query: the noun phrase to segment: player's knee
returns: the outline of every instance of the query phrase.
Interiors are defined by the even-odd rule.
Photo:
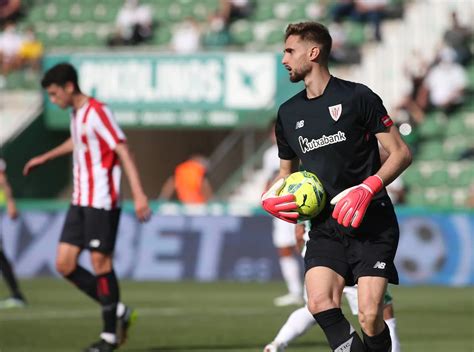
[[[96,274],[104,274],[110,272],[112,269],[112,259],[110,255],[105,254],[98,252],[92,252],[91,255],[91,260],[93,269]]]
[[[359,307],[359,312],[358,316],[359,322],[362,328],[365,332],[369,334],[373,334],[376,329],[377,324],[382,318],[382,316],[380,312],[376,309],[367,308],[365,309],[360,309]]]
[[[334,301],[331,297],[324,295],[316,295],[315,297],[309,298],[307,303],[308,309],[312,314],[314,314],[334,308],[338,308],[337,302]]]
[[[63,276],[66,276],[72,273],[76,267],[76,263],[73,261],[62,258],[57,258],[56,263],[56,268],[57,272]]]

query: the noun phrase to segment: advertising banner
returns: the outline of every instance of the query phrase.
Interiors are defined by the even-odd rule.
[[[147,224],[140,224],[131,212],[125,212],[121,216],[115,259],[117,273],[122,277],[138,280],[157,280],[174,281],[186,279],[201,281],[230,280],[245,281],[267,281],[281,278],[278,260],[271,238],[272,224],[271,217],[264,215],[238,216],[225,214],[219,215],[155,215]],[[396,262],[402,284],[433,284],[457,286],[474,284],[474,215],[465,213],[453,214],[413,214],[404,211],[399,217],[401,234]],[[20,277],[32,277],[44,275],[56,275],[55,266],[56,247],[65,216],[65,210],[23,211],[20,218],[13,221],[2,215],[1,229],[3,248],[14,264],[15,270]],[[84,253],[80,259],[83,266],[90,268],[88,254]]]
[[[274,116],[280,103],[298,91],[302,86],[289,83],[288,73],[280,62],[281,55],[270,53],[226,53],[186,55],[137,53],[109,53],[97,54],[47,55],[44,61],[45,70],[60,62],[69,62],[77,68],[82,91],[107,103],[114,111],[119,124],[125,126],[174,128],[178,127],[201,128],[226,128],[240,126],[249,126],[265,127],[270,117]],[[69,119],[67,113],[59,109],[45,99],[45,113],[48,126],[55,128],[69,128]]]

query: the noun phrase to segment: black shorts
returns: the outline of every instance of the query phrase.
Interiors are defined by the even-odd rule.
[[[60,242],[68,243],[79,247],[83,249],[88,249],[92,251],[97,251],[108,254],[114,251],[120,214],[121,209],[115,209],[109,210],[71,205],[67,213],[64,225],[60,239]]]
[[[307,249],[305,257],[305,271],[317,266],[329,267],[345,278],[345,284],[351,286],[357,283],[358,277],[369,276],[386,277],[391,284],[399,284],[398,274],[394,264],[394,259],[399,241],[399,227],[391,200],[384,198],[372,201],[365,215],[361,226],[357,229],[345,228],[330,217],[323,223],[313,228],[309,233],[310,239],[307,244]]]

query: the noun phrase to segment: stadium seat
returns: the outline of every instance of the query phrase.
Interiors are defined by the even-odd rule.
[[[362,46],[366,41],[365,32],[365,28],[363,24],[355,22],[349,21],[347,21],[343,24],[346,28],[346,32],[348,35],[347,39],[348,43],[357,47]]]
[[[297,3],[292,9],[289,14],[286,20],[290,22],[295,22],[303,20],[305,20],[307,16],[306,11],[306,6],[303,4],[299,4]]]
[[[104,3],[98,3],[94,8],[92,13],[92,17],[95,22],[114,22],[115,19],[117,14],[117,9],[114,7],[108,7],[103,4]]]
[[[450,163],[448,170],[449,174],[449,178],[448,182],[450,185],[468,187],[474,182],[474,165],[469,162],[458,162],[456,163]]]
[[[226,30],[221,32],[209,32],[204,34],[202,38],[202,43],[204,47],[211,48],[221,48],[229,44],[231,40],[229,34]]]
[[[434,113],[428,114],[423,122],[418,128],[418,133],[419,137],[424,138],[422,139],[441,137],[444,133],[446,125],[446,118],[442,114],[438,113]]]
[[[58,35],[55,37],[53,41],[54,45],[59,46],[72,46],[76,45],[76,41],[70,32],[63,30],[65,31],[60,31]]]
[[[28,16],[27,21],[32,24],[36,24],[36,23],[44,21],[44,11],[43,7],[39,6],[35,6],[28,10]]]
[[[449,188],[427,187],[422,189],[424,196],[424,202],[429,206],[445,208],[449,208],[453,206],[453,200]]]
[[[193,13],[193,9],[192,8],[189,4],[185,4],[177,2],[173,2],[168,6],[166,10],[165,10],[170,21],[175,22],[183,21],[185,19],[189,17],[192,17]]]
[[[284,39],[284,33],[282,30],[282,28],[277,28],[279,29],[274,29],[270,31],[267,35],[265,39],[265,43],[271,45],[275,44],[279,44],[283,43]]]
[[[70,7],[69,12],[69,18],[71,21],[78,22],[85,22],[89,20],[93,17],[93,8],[85,5],[85,4],[81,5],[80,3],[75,3]]]
[[[407,205],[413,206],[415,207],[420,206],[424,206],[426,203],[424,189],[414,188],[409,190],[411,191],[407,193],[406,201]]]
[[[463,116],[459,115],[458,116],[454,116],[450,117],[450,118],[447,125],[446,134],[448,136],[455,136],[464,134],[466,130],[465,122]]]
[[[423,184],[427,186],[441,186],[447,184],[449,177],[448,172],[449,171],[444,168],[443,168],[436,170],[431,173],[425,177],[423,177]]]
[[[441,141],[429,141],[421,144],[417,155],[418,160],[444,160],[444,154],[443,145]]]
[[[402,175],[403,180],[406,185],[410,187],[413,186],[418,186],[422,184],[423,178],[420,168],[420,163],[413,163]]]
[[[290,2],[279,2],[273,6],[273,14],[276,19],[283,20],[287,21],[289,15],[292,10],[293,6]]]
[[[105,38],[100,37],[97,33],[93,31],[88,31],[90,32],[85,32],[79,39],[79,44],[83,46],[99,46],[104,44],[105,40]]]
[[[231,24],[230,29],[230,33],[233,43],[241,45],[244,45],[252,41],[254,38],[251,22],[242,19],[235,22]]]
[[[269,2],[259,2],[252,16],[252,20],[258,22],[274,19],[273,7],[273,4]]]
[[[468,200],[469,194],[464,187],[462,188],[457,188],[451,189],[452,198],[453,206],[456,207],[462,207],[462,208],[466,207],[467,202]]]
[[[167,26],[163,23],[159,28],[154,31],[152,42],[155,45],[164,45],[170,42],[172,36],[171,29],[168,24]]]
[[[453,136],[444,140],[443,147],[445,157],[449,160],[457,160],[461,154],[461,153],[465,151],[469,148],[474,147],[473,142],[472,136],[468,135]]]
[[[204,3],[199,2],[197,3],[192,5],[192,15],[196,20],[201,21],[206,21],[208,17],[211,13],[215,11],[216,10],[209,10]]]

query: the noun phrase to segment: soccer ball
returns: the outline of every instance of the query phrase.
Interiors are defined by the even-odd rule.
[[[294,172],[286,178],[284,188],[280,191],[279,195],[294,194],[296,199],[296,204],[299,206],[297,210],[301,219],[309,219],[319,214],[325,206],[326,200],[326,194],[322,184],[316,175],[307,171]]]
[[[435,277],[443,268],[446,262],[447,257],[446,248],[439,225],[434,222],[425,219],[417,218],[410,218],[401,223],[399,244],[395,260],[397,267],[403,276],[406,276],[409,280],[422,283],[427,282]]]

